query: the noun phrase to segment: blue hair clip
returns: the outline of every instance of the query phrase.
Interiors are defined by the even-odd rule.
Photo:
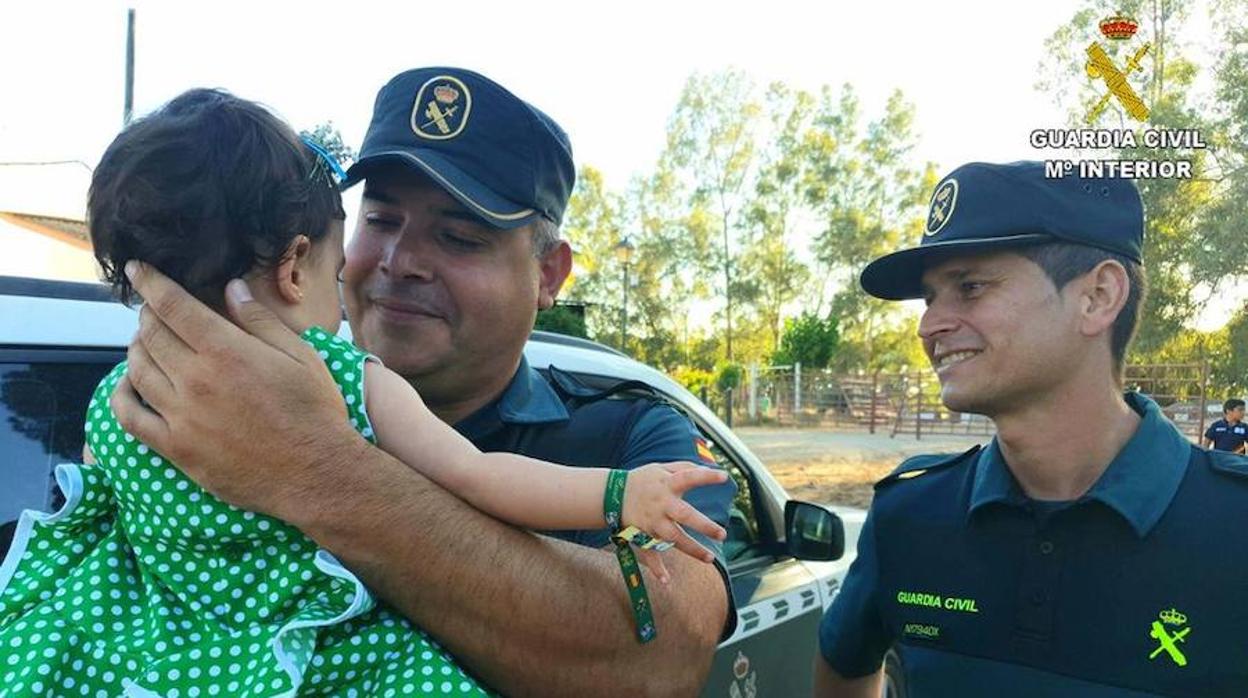
[[[306,136],[299,137],[305,145],[319,156],[320,160],[325,164],[336,179],[338,184],[346,180],[346,173],[333,155],[329,153],[326,149],[312,139]],[[318,169],[314,167],[313,174]]]

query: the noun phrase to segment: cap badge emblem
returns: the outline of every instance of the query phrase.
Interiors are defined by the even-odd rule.
[[[936,189],[932,197],[924,233],[929,236],[937,234],[945,225],[952,216],[955,208],[958,194],[958,183],[956,179],[950,178],[941,183]]]
[[[461,80],[451,76],[443,75],[432,78],[425,82],[418,91],[413,106],[411,117],[411,129],[418,137],[434,140],[446,140],[458,136],[466,126],[471,109],[471,93]]]

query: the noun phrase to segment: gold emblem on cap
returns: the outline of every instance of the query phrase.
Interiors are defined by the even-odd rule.
[[[958,183],[956,179],[950,178],[939,184],[932,197],[924,233],[929,236],[937,234],[944,226],[952,216],[955,208],[958,194]]]
[[[414,102],[410,121],[412,130],[418,137],[434,140],[446,140],[458,136],[467,124],[472,103],[471,94],[466,85],[456,77],[441,75],[426,81],[418,91]]]

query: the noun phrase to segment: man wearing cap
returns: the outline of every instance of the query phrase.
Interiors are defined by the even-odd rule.
[[[240,331],[154,271],[143,268],[133,281],[145,300],[140,331],[130,349],[129,383],[115,392],[113,406],[126,429],[182,465],[190,476],[227,501],[290,521],[342,560],[382,597],[435,637],[485,682],[507,695],[689,695],[701,686],[720,635],[731,632],[736,618],[722,560],[713,566],[667,555],[671,583],[648,585],[658,637],[645,645],[637,641],[626,587],[604,529],[550,537],[517,530],[488,517],[356,436],[343,417],[341,397],[315,354],[234,282],[227,290],[227,303]],[[415,385],[429,408],[484,450],[508,450],[568,464],[630,468],[656,461],[699,460],[695,426],[669,407],[652,401],[602,400],[567,375],[542,376],[522,356],[537,310],[551,306],[571,267],[571,252],[557,230],[575,179],[570,145],[564,131],[548,116],[481,75],[457,68],[427,68],[401,73],[380,90],[359,160],[348,170],[346,186],[364,182],[362,205],[343,271],[344,296],[354,339]],[[725,526],[734,485],[697,489],[688,501]],[[318,455],[295,461],[291,453]]]
[[[911,457],[879,483],[847,580],[821,623],[815,682],[818,696],[878,696],[882,658],[895,646],[910,698],[929,696],[1248,696],[1248,663],[1244,659],[1248,606],[1242,599],[1248,572],[1248,533],[1225,522],[1241,519],[1248,500],[1248,458],[1200,450],[1163,417],[1156,403],[1139,393],[1122,391],[1122,364],[1140,312],[1145,278],[1141,263],[1143,212],[1138,192],[1128,180],[1046,179],[1042,162],[1004,164],[968,163],[942,180],[934,192],[922,244],[871,262],[860,277],[865,291],[883,299],[925,299],[919,335],[940,381],[942,400],[950,410],[988,415],[998,431],[991,443],[960,454]]]
[[[1244,453],[1245,445],[1248,441],[1248,426],[1243,421],[1245,410],[1245,403],[1242,399],[1232,398],[1225,401],[1223,407],[1224,415],[1223,419],[1215,421],[1206,431],[1202,440],[1202,446],[1208,448],[1236,453]]]

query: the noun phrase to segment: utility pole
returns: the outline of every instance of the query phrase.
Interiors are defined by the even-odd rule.
[[[125,83],[123,118],[123,126],[127,126],[131,122],[133,113],[134,53],[135,11],[132,7],[128,12],[128,26],[127,33]]]

